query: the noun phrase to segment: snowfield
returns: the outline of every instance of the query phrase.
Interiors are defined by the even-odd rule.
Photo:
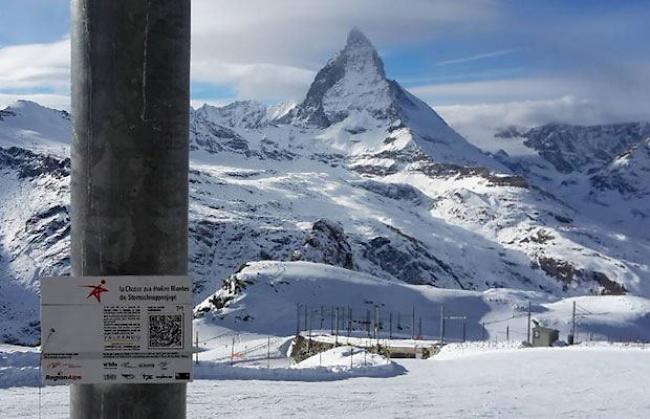
[[[220,417],[229,418],[342,418],[464,418],[468,417],[533,418],[565,417],[570,418],[646,418],[650,413],[650,400],[647,396],[647,386],[650,375],[650,348],[603,345],[560,348],[523,349],[477,346],[470,350],[448,349],[455,355],[427,360],[393,360],[405,371],[401,374],[385,378],[358,377],[350,378],[343,375],[340,380],[315,382],[307,380],[289,381],[253,378],[212,380],[196,380],[188,386],[188,417],[196,419]],[[39,390],[34,387],[16,387],[0,390],[0,418],[39,418]],[[42,390],[40,417],[50,419],[68,417],[68,390],[64,387],[47,387]]]
[[[464,316],[466,340],[505,340],[507,328],[511,340],[523,341],[526,337],[528,303],[531,303],[532,319],[545,326],[560,329],[560,338],[566,340],[571,327],[572,305],[576,302],[576,318],[577,340],[650,341],[650,299],[632,296],[588,296],[561,298],[540,292],[509,289],[492,289],[484,291],[472,291],[434,288],[426,285],[414,285],[385,280],[338,267],[306,262],[284,262],[266,261],[249,263],[225,282],[221,289],[196,306],[195,313],[198,317],[194,325],[200,336],[215,336],[220,333],[211,329],[217,327],[254,333],[287,336],[295,333],[297,325],[297,309],[300,304],[300,330],[308,330],[310,324],[305,324],[305,309],[311,319],[311,330],[331,330],[331,321],[337,307],[341,316],[352,311],[352,334],[366,337],[364,321],[369,314],[371,321],[378,315],[380,339],[388,336],[392,312],[393,333],[404,338],[412,337],[412,316],[415,312],[415,334],[425,339],[439,339],[441,305],[445,305],[445,315]],[[462,338],[462,322],[448,321],[445,339],[459,342]],[[347,322],[340,328],[342,336],[346,334]]]

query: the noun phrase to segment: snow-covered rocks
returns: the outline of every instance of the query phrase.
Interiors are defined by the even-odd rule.
[[[322,369],[334,372],[351,372],[355,369],[377,369],[389,371],[393,369],[393,364],[389,359],[381,355],[369,352],[365,349],[351,346],[339,346],[312,356],[292,366],[295,369]]]

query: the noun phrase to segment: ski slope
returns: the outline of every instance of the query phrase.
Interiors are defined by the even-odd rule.
[[[196,419],[221,418],[427,418],[458,418],[475,417],[498,418],[540,418],[559,417],[582,418],[646,418],[650,413],[650,402],[645,384],[650,376],[650,348],[599,345],[564,348],[519,349],[493,347],[468,351],[453,350],[454,356],[428,360],[396,360],[404,370],[402,374],[386,378],[362,377],[320,382],[249,378],[245,379],[197,380],[188,386],[188,417]],[[39,418],[39,391],[33,387],[17,387],[0,390],[0,418]],[[58,419],[68,417],[68,389],[64,387],[47,387],[42,390],[40,415],[45,419]]]

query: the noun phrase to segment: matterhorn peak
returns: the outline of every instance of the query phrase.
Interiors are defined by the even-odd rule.
[[[374,49],[374,47],[370,41],[365,35],[362,31],[355,27],[349,31],[347,39],[346,48],[358,46],[367,47]]]
[[[372,75],[381,79],[385,79],[384,65],[375,48],[368,38],[358,29],[354,28],[349,32],[345,48],[333,60],[340,59],[345,60],[348,66],[358,70],[364,70],[373,74]]]
[[[299,120],[320,126],[327,126],[345,119],[351,111],[367,111],[374,115],[386,117],[392,102],[390,84],[386,77],[382,61],[373,45],[361,31],[355,28],[349,32],[345,47],[331,58],[326,65],[318,73],[307,94],[306,98],[297,110]]]

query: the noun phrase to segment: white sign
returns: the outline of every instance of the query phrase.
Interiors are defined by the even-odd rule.
[[[192,361],[191,329],[192,325],[192,297],[190,280],[183,276],[108,276],[104,277],[74,277],[44,278],[41,282],[41,309],[42,379],[45,384],[98,383],[171,383],[186,382],[191,379]]]

